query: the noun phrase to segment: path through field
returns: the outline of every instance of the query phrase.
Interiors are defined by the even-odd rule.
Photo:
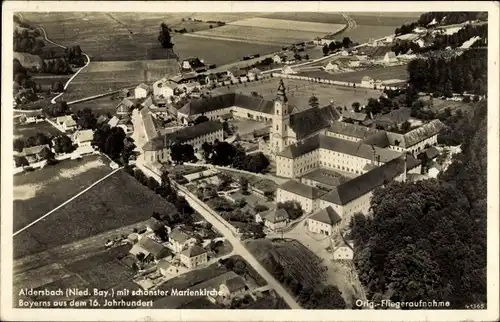
[[[69,203],[91,189],[93,187],[123,168],[124,167],[121,167],[114,170],[102,178],[98,180],[85,189],[74,196],[53,209],[44,215],[29,224],[15,232],[14,232],[13,236],[15,236],[40,221],[47,217],[53,213],[57,210]]]

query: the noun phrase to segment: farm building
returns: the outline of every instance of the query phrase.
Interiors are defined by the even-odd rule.
[[[61,116],[56,118],[56,123],[60,128],[63,132],[68,132],[76,130],[77,126],[77,125],[75,121],[72,116],[73,115],[64,115],[66,116]]]
[[[157,261],[161,259],[165,259],[172,258],[172,253],[165,247],[161,244],[154,240],[148,237],[144,237],[139,240],[132,248],[129,252],[132,255],[137,257],[141,252],[144,256],[144,261],[148,262],[151,261]]]
[[[174,95],[174,91],[177,87],[177,84],[170,82],[165,78],[164,78],[157,81],[153,84],[153,95],[156,97],[162,97],[167,99]]]
[[[26,158],[29,164],[32,164],[41,161],[45,159],[45,153],[49,151],[50,151],[50,149],[49,145],[39,145],[37,146],[29,147],[23,148],[23,149],[20,155]]]
[[[134,102],[127,98],[125,98],[117,105],[116,110],[116,115],[119,117],[127,116],[131,114],[132,113],[132,109],[134,105]]]
[[[348,243],[342,242],[344,243],[339,243],[338,246],[334,246],[333,249],[332,253],[333,257],[333,260],[352,260],[354,255],[353,247],[353,243]]]
[[[307,219],[308,226],[308,230],[311,232],[328,236],[331,236],[339,231],[339,223],[341,222],[341,218],[334,209],[330,206],[329,206],[318,211]]]
[[[134,95],[136,99],[141,98],[145,98],[148,96],[149,92],[149,86],[143,83],[142,83],[136,87],[134,91]]]
[[[176,253],[182,252],[183,250],[188,248],[193,245],[196,241],[196,239],[185,233],[185,232],[178,228],[174,228],[170,233],[169,236],[169,240],[170,248]]]
[[[208,259],[208,252],[201,247],[199,246],[194,245],[196,246],[192,246],[185,250],[180,253],[180,260],[182,264],[189,268],[194,268],[207,263]]]
[[[205,142],[212,143],[216,140],[223,141],[223,130],[222,123],[217,121],[210,121],[186,127],[185,127],[173,132],[167,133],[161,136],[157,136],[151,139],[142,147],[143,153],[142,157],[144,161],[149,162],[159,161],[162,162],[170,161],[170,146],[175,142],[192,145],[196,153]]]
[[[172,264],[166,260],[162,259],[158,262],[157,267],[158,269],[163,276],[171,278],[176,276],[180,273],[178,267]]]
[[[94,137],[94,135],[93,131],[89,129],[90,130],[82,130],[75,132],[74,137],[74,141],[77,145],[79,147],[90,147]]]
[[[355,123],[356,124],[360,124],[364,122],[369,118],[367,114],[365,113],[350,111],[342,111],[341,118],[340,120],[345,121],[351,121]]]
[[[245,281],[241,276],[237,275],[227,280],[220,284],[219,288],[219,292],[220,296],[222,296],[224,300],[230,300],[243,294],[244,294],[247,288]]]
[[[374,85],[374,81],[371,77],[367,76],[364,76],[361,80],[361,86],[364,87],[372,87]]]
[[[286,226],[289,221],[289,216],[285,209],[280,209],[272,210],[267,212],[263,214],[256,214],[256,222],[263,222],[264,226],[273,231],[275,231]]]
[[[196,57],[192,58],[188,58],[182,61],[181,65],[182,69],[187,70],[196,69],[202,67],[206,66],[205,65],[202,60]]]
[[[383,62],[387,64],[393,63],[397,62],[397,59],[395,53],[391,51],[391,52],[386,53],[383,59]]]
[[[21,112],[16,112],[17,116],[19,116],[21,123],[34,123],[40,120],[44,119],[43,113],[42,110],[24,110]]]

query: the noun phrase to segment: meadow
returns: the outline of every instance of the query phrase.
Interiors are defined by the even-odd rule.
[[[14,231],[18,230],[42,216],[62,203],[88,187],[93,183],[103,177],[111,171],[108,165],[109,161],[101,156],[88,156],[80,160],[64,160],[55,165],[31,172],[26,172],[14,176],[14,189],[13,194],[14,200],[13,211]]]
[[[267,13],[261,16],[262,18],[277,19],[295,21],[313,22],[317,23],[340,24],[345,24],[346,20],[338,13],[328,12],[275,12],[273,13]]]
[[[14,124],[14,139],[20,138],[25,139],[38,133],[42,133],[47,134],[51,136],[57,136],[63,134],[59,130],[46,121],[28,124]]]
[[[120,170],[56,211],[45,219],[25,230],[40,243],[48,248],[67,244],[126,226],[141,222],[151,217],[153,212],[168,213],[175,210],[172,205],[149,189],[143,186],[134,178]]]
[[[361,70],[350,72],[329,74],[329,73],[322,71],[312,71],[302,72],[298,74],[299,76],[327,78],[327,79],[340,81],[360,83],[363,76],[368,76],[376,80],[390,80],[395,79],[406,80],[408,77],[407,69],[406,65],[397,65],[399,66],[381,67],[377,67]]]
[[[230,23],[230,25],[233,25],[249,27],[257,27],[269,29],[304,31],[317,33],[324,34],[333,33],[343,28],[345,24],[335,24],[315,22],[299,21],[293,21],[280,19],[258,18],[251,18],[247,19],[240,20]]]
[[[120,98],[112,99],[113,95],[107,96],[100,98],[88,101],[78,103],[69,105],[73,112],[87,108],[91,109],[95,116],[102,115],[107,115],[107,113],[111,113],[113,116],[116,112],[116,108],[121,100]]]
[[[285,79],[284,83],[287,88],[287,96],[289,100],[289,104],[296,105],[300,111],[309,108],[308,99],[314,94],[319,100],[320,107],[327,105],[332,101],[335,103],[335,106],[351,106],[353,102],[358,102],[362,104],[366,103],[369,97],[378,98],[381,94],[379,90],[367,89],[357,89],[331,85],[315,83],[303,80]],[[253,92],[260,94],[267,100],[272,100],[276,98],[276,90],[280,79],[270,79],[267,80],[248,83],[246,85],[234,85],[229,88],[225,87],[218,88],[215,90],[219,93],[235,92],[249,95]]]

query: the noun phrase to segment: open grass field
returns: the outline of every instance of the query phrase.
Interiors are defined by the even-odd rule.
[[[14,231],[18,230],[35,220],[100,179],[110,172],[109,161],[103,157],[99,156],[88,156],[80,160],[64,160],[53,166],[48,166],[42,169],[23,173],[14,176],[14,219]]]
[[[309,71],[298,74],[304,76],[326,78],[330,80],[335,80],[340,81],[360,83],[362,78],[365,76],[369,76],[375,80],[391,80],[395,79],[404,80],[408,79],[407,65],[397,65],[399,66],[380,67],[376,67],[350,72],[329,74],[323,71]]]
[[[368,41],[377,39],[394,34],[394,29],[401,26],[398,26],[362,25],[358,25],[355,29],[343,32],[338,36],[341,38],[345,37],[349,37],[353,41],[362,44],[368,42]]]
[[[25,139],[38,133],[44,133],[53,136],[61,135],[63,133],[46,121],[28,124],[14,124],[14,139],[21,138]]]
[[[329,105],[332,100],[336,105],[345,106],[351,106],[353,102],[358,102],[364,105],[370,97],[377,98],[381,95],[380,90],[366,89],[357,89],[331,85],[315,83],[311,83],[305,80],[285,79],[284,83],[287,88],[287,96],[289,100],[289,104],[296,105],[299,110],[303,110],[309,108],[308,99],[314,94],[319,100],[319,106]],[[237,85],[231,86],[229,90],[225,87],[218,88],[216,92],[221,92],[225,93],[233,91],[249,95],[254,91],[262,95],[265,99],[270,100],[275,99],[276,95],[276,90],[280,79],[274,78],[262,82],[258,81],[257,82],[247,83],[247,88],[243,85]]]
[[[87,108],[91,109],[95,115],[106,115],[109,111],[113,116],[116,112],[116,107],[122,99],[111,99],[111,96],[106,96],[104,97],[93,100],[78,103],[70,105],[71,110],[74,112]],[[64,96],[65,99],[70,98],[75,96],[71,95],[66,97],[66,93]]]
[[[166,76],[171,76],[176,75],[179,71],[179,66],[176,60],[148,60],[144,61],[127,61],[91,62],[78,76],[73,79],[64,95],[64,99],[69,101],[115,90],[128,87],[134,87],[147,80],[151,82]]]
[[[234,25],[248,27],[257,27],[269,29],[284,30],[288,30],[310,32],[318,33],[323,34],[333,33],[343,28],[345,24],[336,24],[316,22],[298,21],[282,19],[274,19],[255,17],[257,18],[252,18],[235,21],[229,24]]]
[[[345,24],[346,21],[341,14],[332,12],[275,12],[273,13],[267,13],[261,16],[264,18],[277,19],[294,21],[311,22],[317,23],[338,24]]]
[[[71,243],[82,239],[146,220],[151,217],[153,212],[168,213],[175,210],[172,205],[141,184],[131,176],[120,170],[74,200],[59,209],[43,220],[25,230],[40,243],[50,247]]]

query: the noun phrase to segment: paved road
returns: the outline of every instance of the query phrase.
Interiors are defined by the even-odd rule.
[[[188,194],[184,193],[185,189],[179,186],[179,194],[184,196],[193,209],[199,213],[217,229],[221,232],[221,234],[229,240],[233,246],[234,253],[243,257],[267,282],[285,301],[291,309],[301,309],[300,305],[293,298],[283,287],[256,259],[243,245],[240,241],[227,226],[229,224],[221,222],[224,221],[216,217],[206,209],[206,206],[200,201],[192,197]]]

